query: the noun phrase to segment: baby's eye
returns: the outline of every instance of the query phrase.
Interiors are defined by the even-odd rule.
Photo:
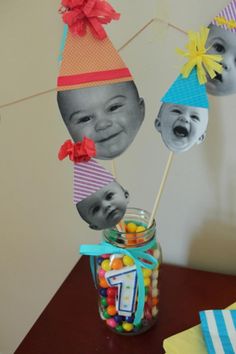
[[[199,117],[196,115],[191,115],[191,119],[195,121],[200,121]]]
[[[77,124],[81,123],[85,123],[90,121],[91,119],[92,121],[92,116],[85,116],[83,117],[82,117],[78,119],[77,120]]]
[[[172,112],[174,113],[181,114],[182,112],[178,109],[173,109]]]
[[[111,192],[107,194],[105,198],[107,200],[111,200],[113,198],[114,194],[115,193]]]
[[[100,206],[95,206],[92,211],[93,215],[99,212],[100,208]]]
[[[113,104],[113,105],[109,107],[109,111],[112,112],[118,110],[121,106],[122,108],[122,104]]]
[[[215,43],[214,42],[213,47],[216,51],[216,52],[220,53],[224,53],[225,51],[225,49],[223,45],[219,43]]]

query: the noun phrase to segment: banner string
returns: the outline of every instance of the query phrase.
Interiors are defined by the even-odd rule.
[[[182,29],[179,27],[163,20],[159,18],[153,18],[147,23],[138,31],[126,42],[118,49],[118,52],[125,48],[127,46],[137,37],[148,27],[154,22],[157,21],[167,25],[167,26],[172,28],[178,31],[187,35],[187,32]],[[56,87],[43,91],[39,92],[29,96],[0,105],[0,109],[4,108],[35,98],[49,93],[54,92],[58,89]]]

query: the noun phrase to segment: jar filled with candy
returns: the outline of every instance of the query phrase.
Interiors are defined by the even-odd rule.
[[[96,281],[99,294],[99,308],[100,316],[107,326],[117,333],[125,335],[133,335],[142,333],[149,329],[155,322],[157,318],[159,305],[159,293],[158,278],[161,259],[161,250],[159,244],[156,239],[156,225],[154,221],[149,229],[147,226],[150,218],[150,214],[144,210],[132,208],[127,210],[126,214],[122,221],[123,229],[119,232],[116,228],[104,230],[103,235],[104,242],[99,245],[100,248],[99,255],[95,257],[96,273]]]

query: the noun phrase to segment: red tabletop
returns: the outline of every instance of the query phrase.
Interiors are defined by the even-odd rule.
[[[156,325],[146,333],[140,335],[126,337],[112,332],[99,317],[98,310],[98,298],[97,291],[94,287],[90,273],[88,257],[82,257],[67,278],[15,352],[17,354],[135,354],[160,354],[164,353],[162,346],[163,340],[169,336],[184,330],[199,323],[198,311],[206,309],[223,308],[236,301],[236,276],[225,275],[201,271],[165,264],[161,265],[160,278],[160,300],[158,318]]]

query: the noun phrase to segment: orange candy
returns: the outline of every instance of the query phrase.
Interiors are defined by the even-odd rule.
[[[157,297],[153,297],[152,300],[152,306],[154,306],[158,304],[158,298]]]
[[[116,258],[112,261],[111,268],[115,270],[119,270],[119,269],[123,268],[123,262],[121,258]]]
[[[127,245],[135,245],[136,243],[136,235],[131,233],[127,233],[126,236],[127,241]]]
[[[110,316],[114,316],[115,315],[117,311],[116,312],[116,307],[112,305],[109,305],[107,308],[107,312]]]
[[[144,238],[137,237],[136,242],[137,244],[142,243],[144,243]]]
[[[109,286],[109,285],[106,280],[105,278],[99,278],[99,281],[100,287],[104,288],[108,288]]]

